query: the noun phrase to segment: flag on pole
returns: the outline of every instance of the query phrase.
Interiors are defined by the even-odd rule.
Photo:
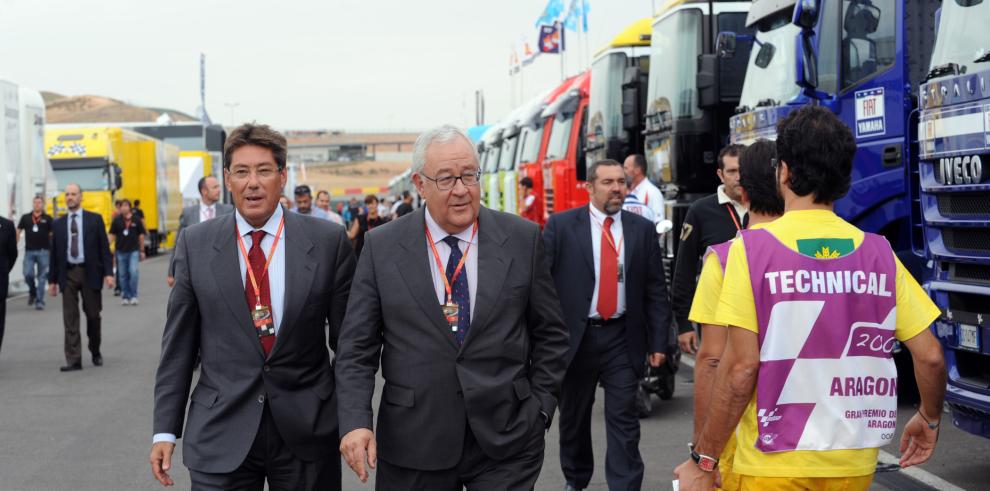
[[[581,31],[586,33],[588,30],[587,16],[589,9],[588,0],[571,0],[563,22],[566,29],[573,31],[579,31],[578,23],[579,19],[581,22]]]
[[[551,25],[541,25],[539,32],[539,53],[558,54],[564,50],[564,36],[563,27],[560,22],[555,22]]]
[[[530,44],[528,40],[523,37],[521,43],[523,57],[522,58],[522,66],[527,66],[533,62],[540,52],[534,51]]]
[[[541,16],[536,21],[534,25],[536,26],[545,25],[551,25],[558,20],[563,13],[564,9],[563,0],[549,0]]]

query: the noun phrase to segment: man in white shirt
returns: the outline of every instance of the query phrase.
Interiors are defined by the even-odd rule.
[[[629,187],[632,193],[648,208],[652,211],[653,215],[652,221],[655,223],[665,219],[664,199],[661,192],[647,177],[647,162],[645,158],[642,154],[634,154],[627,157],[623,165],[623,169],[629,181]]]
[[[183,229],[191,225],[204,222],[222,215],[232,213],[234,209],[232,205],[220,203],[221,186],[218,179],[214,176],[204,176],[197,182],[201,198],[200,203],[184,208],[180,216],[179,228],[177,234],[176,243],[178,239],[178,234],[182,233]],[[170,263],[167,283],[171,288],[174,284],[174,264]]]
[[[346,226],[342,216],[331,209],[331,196],[329,192],[325,190],[321,190],[317,192],[316,201],[316,206],[320,209],[327,213],[329,220],[342,226]]]

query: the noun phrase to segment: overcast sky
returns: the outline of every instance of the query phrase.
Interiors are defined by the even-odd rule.
[[[536,49],[535,23],[547,0],[385,0],[235,1],[187,0],[151,1],[119,0],[0,0],[0,77],[25,86],[70,95],[105,95],[140,105],[171,108],[192,114],[199,102],[199,52],[207,55],[207,109],[214,122],[231,124],[231,112],[225,103],[238,103],[234,116],[237,122],[255,120],[286,129],[328,128],[354,130],[419,129],[446,122],[467,126],[474,123],[474,90],[485,91],[488,123],[507,113],[521,98],[518,77],[514,89],[508,73],[510,49],[525,33]],[[566,72],[573,75],[584,68],[578,46],[588,45],[592,54],[625,26],[651,13],[651,0],[590,0],[589,33],[580,43],[569,30]],[[522,95],[529,98],[560,82],[560,58],[548,54],[524,70]],[[658,7],[666,0],[653,0]]]

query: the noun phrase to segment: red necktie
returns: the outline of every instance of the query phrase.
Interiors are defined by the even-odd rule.
[[[266,258],[261,246],[262,241],[266,235],[266,231],[251,231],[252,244],[248,255],[249,265],[254,272],[254,276],[258,283],[260,289],[261,305],[271,308],[271,302],[268,276],[265,271],[265,266]],[[249,310],[253,310],[258,302],[258,298],[254,290],[250,277],[245,272],[245,292]],[[259,337],[263,347],[265,355],[269,355],[275,342],[276,335]]]
[[[615,243],[610,230],[613,221],[613,217],[606,217],[603,224],[600,251],[600,264],[599,287],[597,310],[603,320],[609,320],[615,312],[617,307],[618,263],[618,254],[614,247]]]

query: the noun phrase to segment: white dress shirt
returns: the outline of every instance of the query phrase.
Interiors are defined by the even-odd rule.
[[[618,254],[618,269],[622,271],[625,278],[624,261],[625,244],[623,238],[623,230],[620,211],[612,215],[607,215],[589,203],[590,217],[590,231],[593,249],[593,258],[595,274],[595,286],[588,314],[590,318],[601,319],[597,309],[598,301],[601,263],[602,237],[602,230],[605,218],[611,216],[614,220],[610,228],[611,233],[616,245],[619,249]],[[616,309],[611,318],[617,318],[624,315],[626,308],[625,281],[618,283]],[[607,248],[611,246],[606,244]]]
[[[201,223],[216,217],[216,203],[208,205],[201,201],[199,205],[200,219]]]
[[[278,334],[284,310],[285,280],[285,238],[286,232],[284,228],[268,268],[268,276],[273,322],[274,320],[276,335]],[[281,219],[283,215],[282,207],[278,206],[265,225],[257,230],[264,230],[266,235],[261,244],[263,252],[266,257],[271,247]],[[235,210],[235,215],[237,227],[243,238],[245,249],[250,252],[253,242],[249,232],[256,230],[248,224],[239,212]],[[237,245],[237,251],[242,286],[246,287],[247,264],[246,259]],[[176,435],[169,433],[159,433],[153,435],[153,443],[164,442],[176,443]],[[249,309],[253,309],[254,305],[249,305]]]
[[[84,246],[83,215],[81,208],[73,212],[71,210],[67,216],[67,246],[66,250],[68,263],[73,264],[83,264],[85,260]],[[74,218],[77,222],[78,238],[78,256],[74,258],[71,253],[72,235],[72,222]]]
[[[632,191],[643,203],[647,207],[653,212],[653,222],[657,223],[665,218],[665,213],[664,198],[661,191],[645,177]]]
[[[443,241],[449,234],[438,225],[427,209],[425,216],[426,224],[434,241],[444,269],[439,269],[433,252],[429,245],[429,240],[425,239],[432,279],[438,302],[442,305],[446,300],[446,290],[443,278],[452,249]],[[476,296],[478,281],[478,263],[479,239],[477,235],[471,238],[473,225],[465,230],[455,235],[459,240],[459,244],[462,254],[466,249],[469,242],[471,244],[461,274],[467,274],[471,307],[470,311],[472,320],[476,311]]]
[[[724,191],[725,185],[723,184],[718,187],[716,192],[718,201],[718,203],[724,207],[725,204],[731,204],[735,210],[740,220],[740,226],[742,225],[742,221],[748,212],[748,210],[745,206],[729,197]]]

